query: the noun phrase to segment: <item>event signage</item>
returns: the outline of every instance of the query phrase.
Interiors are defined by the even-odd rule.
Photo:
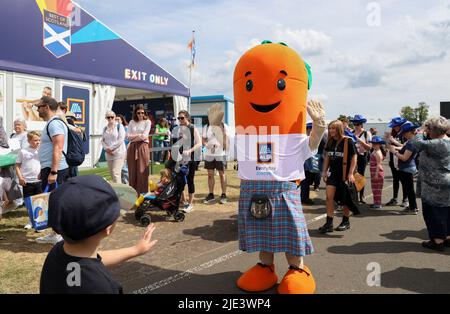
[[[124,76],[126,80],[147,81],[153,84],[165,86],[169,85],[168,84],[169,78],[167,77],[162,76],[153,74],[147,75],[149,74],[143,71],[138,71],[130,69],[126,68],[128,69],[125,69],[125,76]]]

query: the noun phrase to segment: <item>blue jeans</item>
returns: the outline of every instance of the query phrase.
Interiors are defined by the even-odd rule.
[[[430,240],[436,239],[440,239],[445,240],[450,234],[450,207],[439,207],[433,206],[422,201],[423,212],[423,216],[426,224]]]
[[[157,151],[155,152],[154,153],[154,157],[153,161],[155,162],[159,162],[163,163],[165,158],[164,158],[167,152],[168,151]],[[158,149],[169,147],[169,142],[161,140],[154,140],[154,148],[160,148]]]
[[[161,159],[162,151],[156,151],[155,153],[154,151],[153,160],[155,162],[161,162]],[[154,142],[154,146],[153,146],[155,149],[159,149],[164,147],[164,142],[161,140],[156,140],[155,138]]]

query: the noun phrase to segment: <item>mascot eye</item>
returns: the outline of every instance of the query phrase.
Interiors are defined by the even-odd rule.
[[[281,91],[285,90],[286,86],[286,83],[284,79],[279,79],[277,82],[277,86],[280,91]]]
[[[250,91],[248,92],[252,91],[253,87],[253,82],[252,80],[248,80],[246,83],[246,87],[247,91]]]

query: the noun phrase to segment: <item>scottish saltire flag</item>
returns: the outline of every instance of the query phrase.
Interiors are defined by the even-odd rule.
[[[71,22],[70,18],[50,11],[44,10],[43,21],[43,46],[51,53],[57,58],[59,58],[70,53],[71,51]]]

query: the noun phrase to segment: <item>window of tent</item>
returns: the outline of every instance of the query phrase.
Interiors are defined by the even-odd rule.
[[[52,89],[52,96],[55,97],[54,92],[55,91],[54,80],[49,78],[29,76],[14,75],[13,82],[13,96],[14,102],[13,106],[14,110],[13,115],[14,120],[17,119],[24,119],[27,123],[28,130],[42,130],[46,123],[41,119],[35,106],[43,95],[44,88],[49,87]]]

